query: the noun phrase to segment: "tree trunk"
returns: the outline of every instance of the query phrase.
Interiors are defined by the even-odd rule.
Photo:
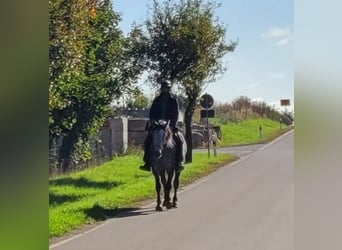
[[[185,137],[187,145],[187,150],[185,160],[186,163],[191,163],[192,161],[192,137],[191,122],[191,118],[186,118],[185,121],[186,132]]]
[[[61,147],[59,151],[59,165],[61,168],[62,173],[65,173],[70,167],[71,163],[71,159],[72,153],[74,149],[76,143],[78,139],[77,130],[74,126],[67,135],[63,137],[62,143]]]
[[[191,100],[190,99],[189,103],[186,108],[184,121],[185,123],[185,137],[187,145],[187,151],[185,159],[186,164],[187,163],[191,163],[192,161],[192,128],[191,130],[192,119],[194,111],[195,102]]]

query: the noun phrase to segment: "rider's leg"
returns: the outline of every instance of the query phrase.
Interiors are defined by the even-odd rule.
[[[151,171],[151,165],[149,161],[148,152],[151,141],[151,134],[149,133],[146,138],[144,142],[144,154],[143,159],[145,163],[145,164],[139,167],[141,170],[150,171]]]

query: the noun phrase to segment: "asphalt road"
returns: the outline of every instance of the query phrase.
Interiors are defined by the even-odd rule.
[[[50,249],[59,250],[111,250],[115,249],[122,250],[246,250],[294,250],[294,220],[293,216],[294,194],[294,173],[293,130],[269,144],[252,149],[245,153],[241,159],[194,183],[182,189],[179,195],[178,208],[158,212],[154,212],[155,202],[143,208],[124,213],[83,234],[51,246]]]
[[[221,148],[217,148],[217,152],[220,153],[228,153],[236,155],[240,158],[244,157],[266,145],[264,144],[254,144],[250,145],[238,146],[225,147]],[[197,152],[208,152],[208,150],[207,148],[203,148],[201,149],[195,149],[192,151]],[[210,157],[214,157],[213,149],[211,145],[210,150]]]

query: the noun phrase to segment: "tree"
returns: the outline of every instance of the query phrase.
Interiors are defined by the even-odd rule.
[[[133,108],[147,108],[149,101],[148,99],[139,88],[136,88],[129,96],[128,98],[129,100],[127,104],[128,107]]]
[[[246,120],[248,117],[248,113],[251,108],[252,100],[246,96],[241,96],[237,98],[233,101],[233,107],[235,107],[241,114],[243,118],[243,120]]]
[[[181,0],[177,2],[170,0],[160,4],[154,0],[150,18],[146,21],[148,46],[147,47],[147,58],[149,62],[150,73],[149,80],[160,83],[161,79],[166,78],[170,79],[174,84],[178,84],[183,94],[186,98],[185,122],[186,132],[185,136],[188,148],[188,152],[186,156],[186,162],[192,162],[192,133],[191,128],[192,118],[201,93],[205,85],[216,80],[218,75],[221,75],[225,70],[220,59],[228,52],[233,52],[238,42],[225,43],[225,38],[226,30],[218,20],[214,18],[214,11],[219,5],[214,2],[210,2],[206,3],[201,0]]]
[[[49,95],[49,135],[50,145],[58,137],[63,136],[62,144],[59,154],[60,163],[65,171],[74,160],[86,160],[90,157],[88,142],[96,133],[110,113],[110,102],[122,94],[122,89],[136,81],[142,69],[136,61],[140,59],[131,57],[135,50],[135,34],[130,34],[126,39],[118,27],[120,16],[112,10],[111,0],[74,0],[70,1],[64,0],[49,0],[50,23],[49,30],[49,60],[50,64]]]

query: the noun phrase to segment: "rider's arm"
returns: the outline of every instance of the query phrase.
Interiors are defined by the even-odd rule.
[[[157,114],[158,105],[157,104],[157,98],[154,99],[149,112],[149,118],[151,122],[154,120],[156,120]]]
[[[171,100],[172,106],[171,104],[170,117],[170,126],[173,128],[175,128],[178,120],[179,112],[179,107],[178,103],[177,98],[172,98]]]

